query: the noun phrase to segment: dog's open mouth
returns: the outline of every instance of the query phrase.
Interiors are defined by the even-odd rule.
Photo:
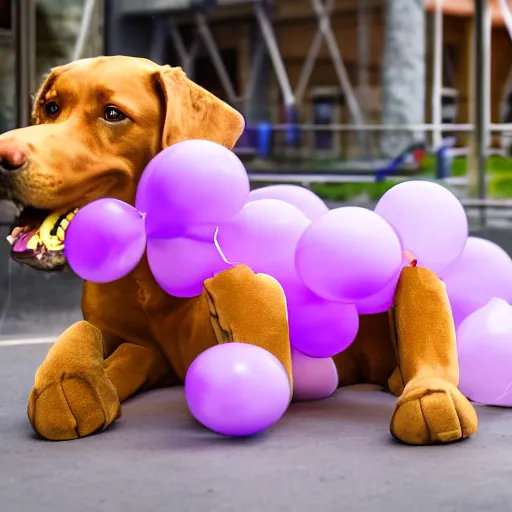
[[[28,207],[19,207],[21,212],[16,220],[15,225],[7,239],[11,245],[11,255],[14,260],[28,265],[38,270],[55,271],[64,269],[67,264],[64,249],[66,231],[70,222],[78,210],[78,208],[71,210],[51,212]]]

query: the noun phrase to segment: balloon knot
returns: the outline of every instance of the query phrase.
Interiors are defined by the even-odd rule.
[[[413,254],[410,251],[406,250],[404,252],[405,259],[406,258],[412,268],[417,266],[417,260]]]

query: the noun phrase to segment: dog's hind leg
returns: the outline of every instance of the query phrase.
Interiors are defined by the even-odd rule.
[[[394,375],[394,384],[402,380],[404,388],[398,400],[391,422],[391,433],[397,439],[405,443],[418,445],[451,442],[469,437],[476,432],[478,421],[474,408],[458,389],[459,372],[455,330],[449,302],[444,284],[430,271],[424,268],[409,267],[402,270],[395,297],[395,306],[391,316],[393,327],[396,337],[399,368]]]
[[[388,313],[381,313],[372,315],[360,315],[359,320],[359,328],[357,336],[353,343],[345,350],[333,358],[338,371],[340,387],[363,383],[377,385],[387,388],[389,378],[396,366],[396,359],[390,334]]]
[[[105,429],[121,415],[120,402],[135,392],[143,385],[156,379],[164,370],[164,364],[158,360],[158,354],[146,348],[126,344],[122,345],[104,362],[103,336],[100,331],[90,323],[83,321],[77,323],[65,331],[51,348],[45,360],[36,373],[34,387],[29,397],[28,410],[29,419],[35,431],[49,440],[68,440],[86,436]]]
[[[120,401],[122,402],[141,390],[152,388],[160,383],[162,378],[172,374],[172,371],[165,359],[157,350],[129,343],[122,343],[105,361],[104,366],[106,374],[115,387]]]

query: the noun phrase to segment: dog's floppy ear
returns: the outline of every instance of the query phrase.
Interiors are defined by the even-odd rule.
[[[54,68],[47,74],[38,90],[34,96],[33,101],[32,120],[33,124],[39,124],[41,120],[39,118],[38,111],[37,107],[43,104],[51,98],[48,97],[48,93],[56,80],[60,75],[66,66],[60,66],[55,68]]]
[[[226,147],[231,150],[244,130],[245,124],[243,116],[230,106],[186,77],[185,72],[179,67],[161,66],[155,75],[158,85],[161,89],[165,104],[165,119],[162,137],[162,147],[164,148],[181,141],[193,139],[211,140]]]

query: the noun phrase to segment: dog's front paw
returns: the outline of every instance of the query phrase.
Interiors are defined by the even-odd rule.
[[[408,383],[398,401],[391,422],[391,432],[394,438],[411,445],[425,445],[452,442],[467,438],[476,432],[478,427],[478,419],[475,409],[456,387],[448,382],[438,378],[412,380]]]
[[[54,441],[75,439],[86,436],[106,428],[120,416],[121,407],[115,387],[102,369],[100,372],[63,373],[43,387],[38,387],[36,378],[36,385],[29,396],[28,413],[30,421],[35,431],[45,438]]]

